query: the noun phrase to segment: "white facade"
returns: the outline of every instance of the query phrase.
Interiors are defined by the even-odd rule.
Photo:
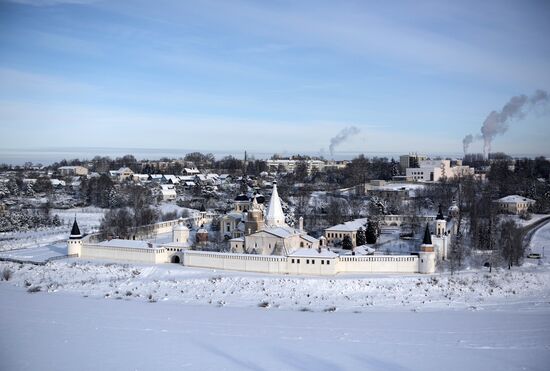
[[[437,182],[444,177],[450,179],[458,176],[473,175],[474,173],[474,169],[467,166],[458,165],[456,166],[451,166],[451,160],[424,160],[419,162],[419,168],[406,168],[406,177],[412,179],[413,181],[428,182]]]
[[[63,166],[58,168],[59,173],[63,176],[69,176],[73,175],[80,176],[84,176],[88,175],[88,169],[84,167],[80,166]]]
[[[194,267],[264,273],[307,275],[334,275],[344,273],[401,273],[405,274],[420,273],[429,274],[435,272],[435,258],[433,253],[420,252],[420,256],[413,255],[385,256],[340,256],[327,250],[309,249],[301,249],[289,256],[273,256],[193,251],[184,251],[184,265]]]
[[[511,195],[502,198],[496,201],[495,201],[499,208],[500,212],[506,213],[517,214],[522,214],[528,212],[529,207],[533,206],[535,204],[535,200],[524,197],[517,195]]]

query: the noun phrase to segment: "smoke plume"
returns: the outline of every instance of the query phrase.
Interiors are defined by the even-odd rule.
[[[333,156],[335,147],[342,143],[343,142],[351,136],[358,134],[360,131],[357,127],[353,126],[351,126],[343,129],[335,136],[330,140],[330,144],[329,149],[331,156]]]
[[[463,146],[464,154],[466,154],[468,150],[470,145],[473,141],[474,139],[472,134],[469,134],[465,136],[462,142],[463,142]]]
[[[484,157],[488,158],[491,148],[492,142],[497,135],[502,135],[508,130],[510,122],[514,120],[521,120],[534,108],[538,105],[545,104],[549,101],[548,93],[543,90],[538,90],[530,97],[524,94],[512,97],[503,107],[500,111],[492,111],[485,120],[481,128],[481,135],[476,137],[475,139],[482,139],[484,143]],[[466,153],[470,145],[475,138],[470,134],[463,139],[464,152]]]

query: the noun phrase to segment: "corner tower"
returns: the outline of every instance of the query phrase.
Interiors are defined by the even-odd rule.
[[[75,217],[71,231],[68,241],[67,255],[81,257],[82,253],[82,239],[83,235],[81,233],[77,222]]]
[[[435,272],[435,257],[434,246],[432,242],[431,235],[428,224],[426,226],[422,243],[420,246],[419,257],[419,273],[428,274]]]

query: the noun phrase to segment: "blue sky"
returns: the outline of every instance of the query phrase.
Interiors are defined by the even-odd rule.
[[[88,147],[173,148],[229,151],[292,152],[327,150],[331,138],[347,126],[357,126],[361,132],[338,147],[339,151],[461,153],[464,134],[477,134],[489,111],[501,108],[513,95],[530,94],[536,89],[550,90],[550,3],[543,1],[433,1],[357,2],[291,1],[111,1],[0,0],[0,144],[1,148]],[[508,132],[494,140],[493,150],[527,154],[550,153],[550,116],[547,109],[539,109],[521,122],[512,123]],[[481,151],[481,141],[472,144],[472,151]]]

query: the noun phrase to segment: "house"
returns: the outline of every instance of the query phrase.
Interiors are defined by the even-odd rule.
[[[75,176],[73,175],[80,176],[84,176],[88,175],[88,169],[82,166],[63,166],[58,168],[60,175],[65,176]]]
[[[172,184],[179,184],[180,180],[177,176],[173,175],[164,175],[165,180],[166,178],[167,183]]]
[[[191,167],[193,168],[184,168],[183,173],[186,175],[195,175],[200,173],[200,171],[195,167]]]
[[[164,201],[172,201],[176,200],[177,196],[176,189],[175,191],[175,186],[171,184],[164,184],[160,185],[161,189],[161,194]]]
[[[147,174],[138,174],[134,173],[132,178],[134,182],[140,182],[138,183],[147,182],[149,179],[149,175]]]
[[[500,212],[505,213],[518,214],[523,214],[528,212],[529,208],[535,205],[536,201],[528,198],[517,195],[510,195],[494,201],[498,206]]]
[[[361,218],[350,221],[327,228],[324,232],[324,236],[326,240],[328,245],[332,245],[337,244],[341,242],[345,236],[349,236],[351,238],[352,244],[355,248],[356,244],[356,238],[357,232],[360,227],[364,227],[367,223],[367,218]]]
[[[117,170],[113,170],[109,171],[109,175],[117,180],[121,182],[129,179],[130,181],[133,177],[134,173],[130,168],[126,167],[122,167]]]

